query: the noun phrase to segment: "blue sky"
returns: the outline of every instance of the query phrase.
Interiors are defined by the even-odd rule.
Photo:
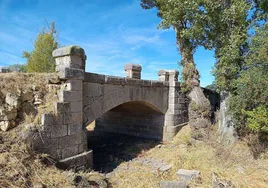
[[[157,27],[161,20],[156,16],[156,10],[143,10],[139,4],[139,0],[53,0],[0,0],[0,66],[6,66],[17,63],[22,64],[27,61],[21,57],[23,50],[32,51],[34,41],[38,33],[48,22],[55,21],[57,30],[59,31],[59,42],[61,46],[65,46],[73,44],[78,45],[85,49],[87,56],[87,60],[86,71],[117,76],[125,76],[123,65],[129,62],[142,65],[142,79],[158,79],[157,72],[161,69],[180,69],[177,63],[181,58],[176,48],[175,41],[175,34],[172,29],[166,30],[158,30]],[[194,58],[201,75],[201,85],[205,86],[211,83],[215,79],[211,74],[211,70],[215,62],[214,52],[199,48],[196,52]]]

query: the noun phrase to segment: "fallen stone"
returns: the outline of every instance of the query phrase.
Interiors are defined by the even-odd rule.
[[[13,121],[0,121],[0,129],[5,132],[14,127],[15,126],[15,122]]]
[[[172,165],[168,164],[169,165],[165,165],[161,166],[159,170],[163,172],[168,171],[170,168],[171,170]]]
[[[19,97],[16,95],[12,93],[7,93],[6,96],[5,101],[8,105],[13,107],[18,108],[20,105]]]
[[[21,98],[22,102],[29,101],[33,99],[33,92],[31,91],[25,91],[27,92],[23,92]]]
[[[231,181],[222,180],[218,178],[216,173],[212,173],[212,188],[230,188],[234,187],[231,182]]]
[[[36,94],[34,97],[34,105],[39,105],[43,103],[43,99],[42,101],[41,96],[40,94]]]
[[[10,122],[8,121],[1,121],[0,124],[1,131],[4,131],[5,132],[9,130],[10,126]]]
[[[13,107],[1,106],[0,109],[0,121],[4,121],[15,120],[17,115],[17,111],[15,107]]]
[[[191,170],[179,169],[176,174],[181,178],[182,178],[186,181],[190,181],[200,176],[200,171],[195,170]]]
[[[187,187],[186,182],[187,181],[161,181],[160,184],[160,188],[185,188]]]

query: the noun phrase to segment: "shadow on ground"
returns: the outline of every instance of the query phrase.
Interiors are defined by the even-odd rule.
[[[150,149],[161,143],[160,141],[130,136],[127,136],[119,134],[108,133],[104,133],[89,131],[88,134],[88,144],[89,148],[93,150],[94,170],[98,171],[102,173],[108,173],[112,171],[123,162],[129,161],[137,157],[142,154],[142,152]]]

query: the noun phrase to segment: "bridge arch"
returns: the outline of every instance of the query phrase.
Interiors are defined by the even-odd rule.
[[[83,84],[83,125],[86,126],[109,111],[121,105],[125,106],[129,104],[137,104],[141,105],[145,107],[149,107],[155,111],[165,115],[168,107],[168,87],[163,87],[163,83],[161,85],[153,83],[150,81],[137,80],[133,80],[122,78],[108,76],[95,74],[91,73],[87,73],[86,79]]]

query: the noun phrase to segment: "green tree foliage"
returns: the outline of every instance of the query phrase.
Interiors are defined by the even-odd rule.
[[[141,0],[141,6],[146,9],[157,7],[158,11],[158,16],[162,19],[159,28],[167,29],[168,28],[173,27],[176,33],[177,45],[182,57],[181,64],[183,67],[183,82],[186,83],[186,86],[192,87],[200,77],[199,73],[195,66],[194,62],[193,55],[198,45],[205,45],[206,47],[210,47],[206,37],[207,33],[206,26],[206,19],[205,10],[202,5],[199,1],[192,0],[188,1],[184,0],[171,0],[167,1],[163,0]]]
[[[27,72],[27,68],[26,65],[22,64],[13,64],[15,65],[11,65],[8,67],[13,73],[13,71],[25,73]]]
[[[255,108],[251,111],[247,111],[245,112],[247,116],[247,122],[246,122],[249,129],[255,132],[264,132],[268,133],[268,108],[262,105]]]
[[[34,43],[34,49],[32,52],[28,52],[24,51],[23,53],[23,57],[28,59],[27,60],[27,71],[30,72],[54,72],[55,70],[55,61],[52,55],[53,50],[55,50],[58,46],[57,38],[56,35],[57,33],[55,28],[55,24],[53,21],[47,31],[44,27],[41,32],[38,34],[37,38]]]
[[[218,88],[215,81],[213,81],[212,84],[206,86],[205,88],[209,89],[213,91],[217,91],[218,93]]]
[[[249,49],[246,55],[245,54],[243,68],[239,73],[238,78],[233,81],[234,88],[232,89],[229,107],[232,112],[233,113],[236,127],[242,132],[247,129],[252,130],[256,132],[267,132],[267,124],[268,120],[267,116],[268,106],[268,54],[267,50],[268,48],[268,31],[268,23],[266,23],[261,27],[256,30],[256,34],[250,38],[249,42]]]
[[[217,64],[220,66],[224,66],[225,64],[232,65],[231,59],[239,57],[236,47],[240,45],[240,40],[244,41],[243,34],[245,35],[245,21],[247,6],[246,0],[168,0],[170,1],[162,0],[141,0],[141,6],[146,9],[156,7],[158,11],[158,16],[162,19],[159,27],[164,29],[173,27],[176,33],[177,45],[182,57],[181,63],[183,67],[182,78],[183,82],[190,88],[196,85],[196,83],[200,76],[194,62],[193,55],[198,46],[204,46],[206,49],[221,48],[217,53],[219,57],[228,52],[230,56],[223,56],[230,59],[225,59],[223,65]],[[234,50],[222,49],[227,43],[233,45]],[[232,70],[232,66],[230,71],[227,72],[232,76],[236,70]],[[241,39],[237,38],[238,35],[242,35]],[[230,32],[233,36],[229,36]]]

